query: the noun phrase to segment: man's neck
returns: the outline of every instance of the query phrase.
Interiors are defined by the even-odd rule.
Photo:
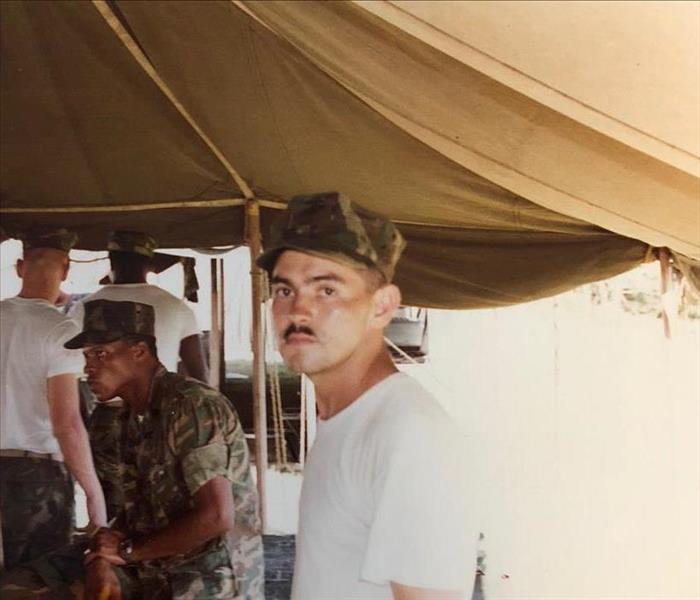
[[[138,278],[140,277],[127,277],[115,275],[115,280],[111,283],[116,285],[137,284],[146,284],[147,282],[146,277]]]
[[[145,412],[149,404],[154,377],[159,365],[156,361],[145,369],[137,378],[132,381],[120,391],[118,395],[127,403],[131,410],[139,414]]]
[[[59,290],[58,286],[40,285],[33,285],[27,282],[24,282],[18,296],[19,297],[27,299],[38,299],[45,300],[52,304],[56,301],[59,295]]]
[[[310,377],[314,384],[319,417],[324,420],[329,419],[337,414],[350,405],[372,387],[387,377],[398,372],[388,352],[383,345],[369,356],[353,355],[344,362],[331,370],[316,374]]]

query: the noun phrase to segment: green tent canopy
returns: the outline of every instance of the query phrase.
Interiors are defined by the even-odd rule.
[[[103,249],[108,230],[119,228],[141,229],[155,235],[162,247],[211,247],[245,242],[245,201],[252,197],[261,201],[263,239],[280,206],[294,194],[334,190],[397,221],[409,244],[396,276],[408,304],[454,308],[497,306],[532,300],[625,271],[650,258],[650,247],[669,247],[686,273],[692,275],[700,260],[700,9],[697,3],[394,2],[142,1],[1,2],[0,213],[3,228],[11,233],[39,223],[76,229],[83,249]]]

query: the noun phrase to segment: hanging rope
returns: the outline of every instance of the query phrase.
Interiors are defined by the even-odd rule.
[[[270,363],[268,370],[273,417],[276,462],[279,470],[284,472],[292,470],[288,458],[288,452],[286,440],[286,432],[283,415],[282,400],[278,366],[276,363]]]

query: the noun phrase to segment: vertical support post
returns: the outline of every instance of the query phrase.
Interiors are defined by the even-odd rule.
[[[246,221],[247,241],[250,249],[252,292],[252,321],[253,331],[252,340],[253,360],[252,381],[255,430],[255,458],[260,510],[263,532],[266,528],[266,490],[265,481],[268,464],[266,386],[265,367],[264,304],[264,280],[262,271],[255,262],[261,251],[260,216],[259,202],[252,199],[246,202]]]
[[[219,276],[219,345],[220,349],[219,360],[219,376],[220,388],[224,388],[226,373],[225,348],[225,334],[226,330],[225,319],[225,306],[226,302],[225,283],[224,257],[217,259]]]
[[[221,322],[220,318],[222,302],[219,275],[218,259],[212,258],[210,262],[211,286],[211,326],[209,338],[209,385],[218,390],[220,386],[220,376],[222,359],[221,354],[222,349],[221,338]]]

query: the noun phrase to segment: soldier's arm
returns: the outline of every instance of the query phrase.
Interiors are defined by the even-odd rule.
[[[91,526],[100,527],[106,525],[106,512],[104,496],[95,471],[87,435],[80,412],[77,380],[74,374],[61,374],[48,378],[47,383],[47,395],[50,418],[54,434],[57,439],[67,467],[83,489],[87,498],[87,505]]]
[[[186,337],[181,340],[179,354],[188,375],[193,378],[208,384],[209,372],[201,342],[200,335],[196,334]]]
[[[212,539],[223,535],[234,527],[234,509],[231,482],[223,476],[218,476],[205,483],[193,496],[194,506],[189,512],[160,530],[146,537],[132,540],[131,562],[157,559],[186,553],[196,549]],[[124,538],[123,534],[104,529],[95,537],[88,561],[102,558],[116,565],[125,564],[118,552],[119,544]]]
[[[202,486],[193,496],[194,506],[188,513],[156,533],[144,539],[134,541],[132,559],[136,561],[149,560],[185,553],[195,549],[212,539],[224,534],[234,527],[234,509],[231,482],[223,476],[217,476]]]

